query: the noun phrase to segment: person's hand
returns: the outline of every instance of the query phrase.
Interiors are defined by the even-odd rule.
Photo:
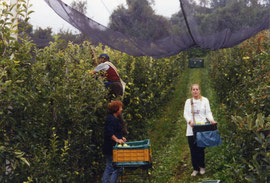
[[[195,122],[190,121],[189,124],[192,128],[193,126],[194,128]]]
[[[127,141],[125,137],[122,137],[122,139],[125,143]]]
[[[213,120],[210,120],[210,123],[213,124],[217,124],[217,122]]]
[[[95,72],[94,70],[90,72],[90,75],[92,75],[96,74],[96,70]]]
[[[117,141],[116,142],[123,145],[124,144],[124,140],[122,139],[117,139]]]

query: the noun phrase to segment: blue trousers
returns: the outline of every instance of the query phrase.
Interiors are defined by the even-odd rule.
[[[106,159],[106,167],[103,175],[103,179],[102,183],[116,183],[117,181],[117,179],[120,174],[122,170],[121,168],[114,167],[112,163],[113,157],[112,159],[112,155],[105,155]]]

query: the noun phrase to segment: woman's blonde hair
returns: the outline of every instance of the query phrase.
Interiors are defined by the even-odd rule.
[[[201,91],[200,85],[195,83],[196,84],[192,84],[191,86],[191,90],[192,92],[192,88],[195,86],[198,86],[199,90]],[[200,92],[199,99],[202,100],[202,96]]]

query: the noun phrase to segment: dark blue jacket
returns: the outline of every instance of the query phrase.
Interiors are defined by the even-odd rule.
[[[111,137],[114,135],[119,139],[122,139],[123,135],[121,122],[120,119],[115,117],[111,114],[109,114],[106,119],[105,123],[104,134],[104,140],[103,153],[106,155],[112,155],[112,151],[113,147],[116,143],[117,142],[113,141]]]

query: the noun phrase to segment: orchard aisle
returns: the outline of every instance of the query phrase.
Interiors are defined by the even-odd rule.
[[[152,182],[161,183],[169,182],[172,183],[190,183],[195,182],[197,183],[203,180],[211,179],[210,172],[203,176],[199,176],[195,178],[190,176],[192,169],[187,141],[185,134],[186,132],[186,122],[183,116],[184,105],[186,99],[191,97],[190,90],[191,83],[197,83],[201,85],[202,95],[209,98],[213,114],[217,121],[215,108],[219,105],[216,101],[214,92],[210,86],[207,70],[207,62],[205,68],[192,68],[194,69],[187,68],[177,83],[176,90],[168,103],[166,108],[157,119],[153,119],[152,124],[153,128],[150,132],[150,137],[152,145],[153,161]],[[206,158],[207,156],[208,148],[206,151]],[[208,168],[206,162],[206,169]]]

